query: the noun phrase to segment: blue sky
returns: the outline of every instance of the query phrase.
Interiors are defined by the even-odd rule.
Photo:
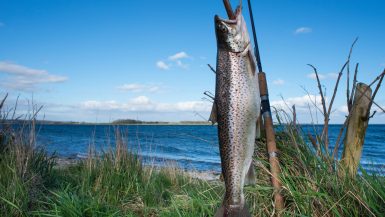
[[[205,90],[214,91],[215,77],[205,64],[216,65],[216,44],[213,20],[216,13],[224,18],[226,14],[221,0],[191,0],[179,1],[173,0],[155,1],[143,0],[139,1],[117,0],[113,1],[57,0],[0,0],[0,94],[10,93],[7,107],[13,106],[15,98],[20,95],[19,109],[21,113],[28,108],[28,103],[33,97],[34,103],[44,106],[41,116],[49,120],[104,122],[121,118],[168,121],[191,120],[202,120],[201,116],[208,117],[211,106],[201,99]],[[384,1],[332,0],[298,0],[294,1],[274,0],[252,0],[263,66],[267,74],[271,103],[277,106],[284,106],[281,96],[290,104],[297,104],[298,119],[303,123],[311,122],[308,106],[309,99],[302,87],[306,88],[315,98],[318,93],[315,80],[311,76],[312,71],[306,64],[310,63],[316,66],[322,75],[328,97],[336,80],[336,75],[346,59],[351,43],[359,36],[352,58],[352,69],[356,61],[360,63],[358,81],[369,83],[385,68],[385,27]],[[344,118],[346,78],[344,73],[331,122],[340,123]],[[379,114],[372,119],[371,123],[385,123],[385,114]],[[385,107],[385,91],[381,90],[376,101]],[[244,15],[248,22],[248,12],[244,9]],[[239,2],[232,0],[233,8]]]

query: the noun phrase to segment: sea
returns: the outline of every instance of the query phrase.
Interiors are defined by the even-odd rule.
[[[47,152],[65,158],[86,158],[90,147],[94,147],[99,155],[114,147],[116,139],[116,131],[119,130],[129,150],[140,155],[145,164],[153,164],[161,166],[171,162],[186,170],[209,171],[216,172],[220,172],[220,160],[218,143],[217,126],[205,125],[123,125],[119,126],[105,125],[49,125],[45,124],[36,126],[37,136],[37,142],[39,146],[44,147]],[[367,130],[361,162],[361,166],[369,172],[376,172],[385,171],[385,125],[369,125]],[[329,130],[331,150],[342,125],[330,125]],[[310,133],[314,135],[315,131],[322,131],[322,125],[301,125],[302,129],[305,134]],[[341,156],[342,148],[340,146],[339,155]]]

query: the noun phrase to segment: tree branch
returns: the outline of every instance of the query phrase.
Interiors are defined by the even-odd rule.
[[[347,66],[347,93],[346,91],[347,96],[347,100],[348,110],[350,110],[349,105],[350,89],[349,91],[350,83],[349,85],[350,79],[350,62],[351,56],[353,49],[354,46],[358,39],[358,37],[356,37],[356,38],[352,44],[350,48],[350,49],[347,61],[348,65]],[[352,90],[353,92],[353,89]]]
[[[332,106],[335,98],[339,83],[340,79],[342,75],[342,73],[345,67],[346,67],[348,63],[347,61],[341,69],[338,76],[334,89],[333,95],[330,103],[329,106],[327,114],[328,118],[329,118]]]
[[[357,75],[358,71],[359,63],[357,63],[355,68],[355,72],[353,80],[353,84],[351,93],[348,104],[348,111],[350,112],[352,106],[354,94],[355,92],[357,80]]]
[[[324,116],[327,115],[326,104],[325,105],[325,100],[321,85],[317,70],[313,65],[309,64],[307,65],[311,67],[312,67],[316,76],[318,87],[318,88],[320,92],[321,97],[321,101],[323,108],[323,114]]]
[[[216,75],[216,70],[209,64],[207,64],[211,71],[215,73]]]
[[[370,102],[368,112],[367,116],[368,115],[369,117],[371,107],[378,91],[382,83],[383,79],[385,75],[385,68],[378,83],[377,84],[376,88],[372,95],[372,100]]]

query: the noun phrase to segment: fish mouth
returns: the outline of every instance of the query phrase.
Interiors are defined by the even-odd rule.
[[[236,18],[232,19],[225,19],[218,16],[220,15],[215,15],[215,21],[218,22],[223,22],[227,24],[236,24],[241,14],[241,9],[238,7],[236,11],[234,17]]]
[[[221,18],[217,15],[215,15],[215,20],[216,24],[218,22],[223,22],[227,24],[235,24],[237,23],[237,19],[238,15],[235,19],[227,19]]]

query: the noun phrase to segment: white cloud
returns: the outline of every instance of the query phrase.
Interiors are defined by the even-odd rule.
[[[131,101],[133,104],[140,105],[147,105],[151,103],[149,98],[145,96],[139,96],[137,97],[132,99]]]
[[[328,73],[327,76],[327,78],[336,79],[338,78],[338,73]]]
[[[117,87],[118,89],[122,91],[133,92],[158,92],[161,88],[160,86],[156,85],[148,85],[142,84],[132,83],[130,84],[124,84],[120,86]]]
[[[342,105],[344,106],[339,106],[337,109],[337,111],[342,112],[340,113],[348,114],[348,109],[347,105]]]
[[[318,76],[320,80],[331,79],[337,79],[338,77],[338,73],[330,73],[326,74],[318,73]],[[311,73],[306,76],[311,79],[316,80],[316,75],[315,73]]]
[[[122,111],[148,112],[195,112],[193,111],[200,112],[209,112],[211,109],[211,104],[207,102],[201,101],[188,101],[172,103],[165,103],[155,102],[151,100],[145,96],[139,96],[125,102],[118,102],[114,100],[104,101],[99,101],[91,100],[81,103],[81,108],[89,110]]]
[[[187,53],[182,51],[182,52],[177,53],[171,56],[170,55],[168,59],[172,61],[175,61],[181,59],[188,58],[189,56]]]
[[[178,60],[176,62],[177,66],[178,66],[184,69],[188,69],[188,65],[183,63],[182,61]]]
[[[0,62],[0,72],[4,72],[4,73],[20,75],[26,76],[33,75],[31,76],[37,75],[41,75],[48,74],[48,72],[44,70],[32,69],[24,66],[11,63],[7,62]]]
[[[184,69],[188,69],[189,65],[182,62],[182,59],[191,58],[187,53],[182,51],[182,52],[177,53],[168,57],[167,61],[159,61],[156,63],[157,67],[163,70],[167,70],[174,66],[180,67],[180,68]]]
[[[316,74],[315,73],[311,73],[306,76],[311,79],[316,80]],[[326,79],[324,78],[326,77],[322,74],[318,73],[318,76],[320,80]]]
[[[273,84],[276,85],[284,85],[285,81],[281,79],[275,79],[277,80],[273,80]]]
[[[312,29],[308,27],[300,27],[296,29],[294,33],[297,34],[302,34],[311,33],[312,31]]]
[[[47,83],[57,83],[66,81],[68,78],[64,76],[54,75],[50,74],[49,72],[45,70],[28,68],[28,67],[12,63],[6,62],[0,62],[0,73],[8,74],[9,78],[4,81],[0,83],[0,85],[11,89],[24,91],[28,91],[35,90],[37,85]]]
[[[304,110],[304,109],[307,110],[309,105],[312,107],[314,103],[321,108],[321,99],[320,95],[303,95],[305,96],[286,98],[288,99],[282,100],[275,100],[271,101],[271,105],[277,108],[286,109],[288,105],[290,108],[294,105],[298,108]]]
[[[156,65],[159,69],[166,70],[167,70],[171,67],[163,61],[158,61],[156,64]]]

